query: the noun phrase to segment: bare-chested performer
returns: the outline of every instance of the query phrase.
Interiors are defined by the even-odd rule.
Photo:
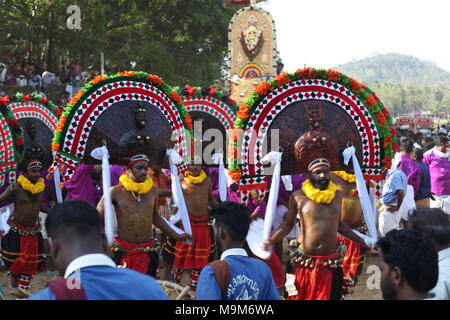
[[[300,234],[298,239],[299,247],[291,255],[292,262],[296,279],[295,284],[298,294],[288,298],[294,300],[318,300],[341,299],[343,280],[342,271],[340,267],[342,256],[337,239],[337,232],[365,247],[364,240],[353,233],[350,228],[340,221],[340,214],[342,198],[342,193],[330,179],[330,164],[328,160],[320,158],[311,162],[308,166],[308,178],[302,185],[302,189],[293,193],[289,201],[289,209],[284,222],[279,230],[275,232],[265,245],[272,245],[288,234],[294,225],[298,214],[300,221]]]
[[[215,253],[214,238],[212,235],[212,229],[209,223],[209,206],[214,207],[219,204],[214,198],[212,192],[212,184],[211,180],[202,169],[200,164],[191,163],[187,165],[188,170],[182,182],[182,188],[187,210],[189,215],[190,222],[193,235],[193,244],[186,244],[178,240],[174,248],[174,254],[173,273],[175,282],[179,283],[185,270],[191,270],[190,275],[191,289],[195,291],[201,269],[209,263]],[[198,157],[193,160],[198,162]]]
[[[117,221],[117,236],[114,240],[113,253],[113,260],[118,264],[155,277],[158,265],[158,255],[160,248],[160,243],[155,240],[153,229],[153,224],[157,227],[164,233],[182,242],[192,238],[187,234],[179,234],[172,230],[159,214],[157,205],[158,189],[153,183],[152,179],[147,177],[147,173],[149,165],[149,159],[147,155],[143,154],[135,154],[130,159],[126,171],[119,179],[121,184],[111,187],[111,200],[115,210]],[[102,219],[104,215],[104,198],[103,196],[97,207]]]
[[[40,270],[43,264],[44,255],[43,240],[39,218],[39,212],[48,212],[48,208],[43,208],[42,201],[45,188],[44,179],[40,177],[43,166],[41,161],[33,159],[22,162],[24,173],[18,177],[17,183],[10,185],[8,189],[0,196],[0,203],[8,199],[13,199],[14,203],[14,210],[9,218],[8,223],[11,229],[1,240],[2,256],[5,264],[8,269],[12,279],[12,286],[26,290],[29,289],[32,276]]]
[[[357,229],[361,233],[366,234],[367,228],[364,222],[361,203],[357,189],[355,175],[349,171],[333,171],[330,179],[336,184],[337,189],[341,191],[343,196],[341,208],[340,219],[341,222],[353,229]],[[361,272],[365,257],[366,248],[338,234],[338,240],[346,246],[346,252],[341,267],[344,274],[344,279],[349,286],[356,286],[357,276]]]

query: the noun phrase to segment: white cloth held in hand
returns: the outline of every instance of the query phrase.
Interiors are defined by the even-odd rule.
[[[275,164],[269,196],[266,209],[264,223],[263,236],[262,241],[264,242],[269,239],[272,228],[273,220],[275,213],[277,205],[279,189],[279,185],[281,173],[281,165],[282,153],[272,151],[265,156],[261,161],[264,163],[270,162],[271,164]]]
[[[113,245],[114,227],[113,228],[114,221],[113,214],[111,197],[110,193],[111,185],[110,171],[109,160],[109,154],[108,150],[106,146],[102,146],[91,151],[91,156],[98,160],[102,160],[102,178],[103,188],[104,204],[105,212],[104,216],[105,222],[105,234],[109,245]]]
[[[178,176],[178,170],[175,164],[179,164],[183,161],[181,157],[174,149],[169,149],[166,153],[169,159],[170,168],[171,174],[171,184],[172,194],[175,206],[179,208],[177,214],[169,219],[171,223],[175,223],[181,220],[183,224],[186,233],[192,236],[192,231],[190,223],[189,217],[184,198],[180,182]]]
[[[290,175],[282,175],[281,178],[285,187],[285,190],[288,191],[293,191],[292,176]]]
[[[63,202],[62,191],[60,187],[60,175],[59,166],[57,166],[53,174],[54,176],[54,183],[57,200],[58,203],[62,203]],[[52,152],[53,158],[55,158],[56,154],[56,150]]]
[[[357,158],[355,154],[355,148],[352,146],[347,148],[343,152],[344,164],[345,162],[346,166],[351,158],[352,160],[353,167],[356,179],[356,183],[363,214],[364,219],[368,228],[368,231],[371,238],[377,239],[376,220],[376,216],[374,211],[372,205],[366,186],[364,178]]]

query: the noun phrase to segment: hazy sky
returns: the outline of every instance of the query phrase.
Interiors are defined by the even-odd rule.
[[[259,6],[269,11],[274,20],[277,31],[277,45],[285,66],[284,71],[293,72],[298,68],[306,66],[318,68],[330,68],[338,64],[344,63],[378,54],[393,53],[408,54],[424,60],[434,62],[443,69],[450,71],[450,0],[267,0],[266,4],[261,2]]]

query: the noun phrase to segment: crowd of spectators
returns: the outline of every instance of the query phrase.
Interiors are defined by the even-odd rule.
[[[96,77],[100,72],[94,71],[92,67],[84,68],[77,59],[69,63],[59,63],[52,70],[45,62],[41,62],[30,54],[30,51],[24,54],[10,55],[5,55],[0,62],[0,87],[4,86],[9,87],[31,87],[36,89],[36,92],[45,96],[45,89],[52,85],[63,86],[65,92],[61,94],[60,99],[64,102],[77,93],[80,88],[87,82]]]

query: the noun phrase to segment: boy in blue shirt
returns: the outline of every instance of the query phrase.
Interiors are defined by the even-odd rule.
[[[250,212],[248,208],[241,204],[227,201],[222,203],[210,213],[215,218],[214,231],[218,253],[220,257],[220,262],[216,261],[206,266],[201,272],[197,288],[196,296],[197,300],[279,300],[280,298],[273,279],[272,273],[267,264],[262,261],[248,257],[246,252],[243,247],[250,225]]]

